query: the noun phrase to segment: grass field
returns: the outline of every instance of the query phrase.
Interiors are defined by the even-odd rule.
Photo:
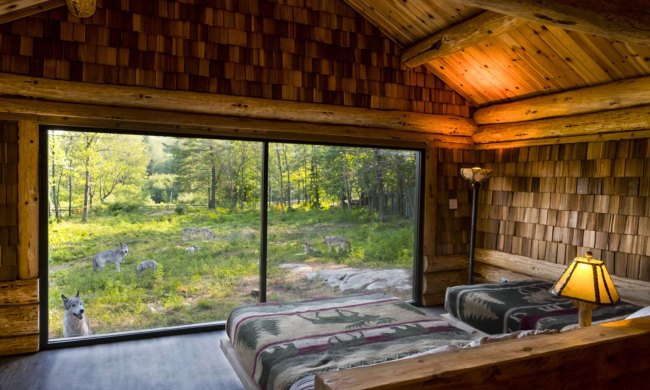
[[[235,305],[257,302],[251,291],[257,289],[259,277],[260,213],[230,213],[225,210],[185,210],[181,214],[171,209],[153,212],[126,212],[93,214],[86,225],[76,219],[54,221],[49,224],[49,338],[60,338],[63,308],[61,293],[70,296],[80,291],[93,332],[97,334],[223,320]],[[269,212],[268,249],[268,300],[304,299],[316,295],[335,295],[341,293],[322,284],[293,277],[277,266],[284,263],[305,263],[313,265],[316,269],[346,265],[369,268],[412,268],[413,220],[394,219],[384,223],[376,223],[362,210],[350,213],[336,209],[307,211],[298,210],[282,213],[275,211]],[[98,252],[116,248],[120,242],[129,244],[129,252],[122,263],[119,274],[109,262],[103,272],[92,272],[92,256]],[[350,253],[328,253],[323,241],[325,235],[345,236],[353,245]],[[184,227],[209,228],[215,235],[216,239],[183,241],[180,234]],[[160,265],[157,272],[146,271],[139,275],[135,271],[137,264],[146,259],[154,260]],[[324,254],[312,256],[303,253],[303,243],[310,243]],[[199,247],[193,254],[186,249],[192,246]]]

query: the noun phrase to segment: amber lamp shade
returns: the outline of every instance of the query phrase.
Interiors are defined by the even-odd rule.
[[[591,311],[598,305],[608,305],[617,303],[620,298],[609,273],[606,268],[603,262],[592,258],[589,251],[585,257],[576,257],[559,279],[550,290],[552,294],[573,299],[580,312],[580,326],[582,327],[591,325]]]

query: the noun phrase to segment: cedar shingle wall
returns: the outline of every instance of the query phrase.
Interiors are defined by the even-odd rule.
[[[56,79],[150,87],[361,107],[468,116],[469,107],[463,98],[422,67],[410,70],[400,64],[401,49],[341,0],[308,0],[170,1],[99,0],[97,12],[91,18],[82,20],[74,17],[63,7],[35,16],[0,25],[0,71]]]
[[[18,176],[18,130],[16,122],[0,122],[0,281],[13,280],[17,279],[17,256],[18,234],[17,220]]]
[[[584,255],[585,251],[592,250],[596,258],[604,260],[609,270],[619,276],[650,281],[650,151],[648,138],[643,140],[598,142],[543,146],[480,152],[477,157],[484,167],[495,169],[486,187],[480,192],[477,246],[567,265],[576,255]],[[466,191],[458,191],[463,197]],[[465,226],[469,230],[469,218]]]

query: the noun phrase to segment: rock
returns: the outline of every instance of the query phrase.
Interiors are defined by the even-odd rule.
[[[387,288],[392,288],[398,290],[409,290],[413,287],[411,280],[412,276],[410,270],[400,269],[364,269],[343,268],[339,269],[329,269],[311,273],[306,277],[310,280],[321,280],[332,287],[337,287],[342,290],[383,290]]]
[[[313,271],[312,267],[308,265],[304,264],[296,263],[287,263],[283,264],[280,264],[279,267],[281,269],[288,270],[293,273],[309,273]]]

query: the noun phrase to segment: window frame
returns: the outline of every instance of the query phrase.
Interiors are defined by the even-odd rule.
[[[39,228],[39,330],[40,346],[42,350],[102,344],[111,342],[128,341],[165,336],[181,335],[201,332],[225,330],[226,320],[203,323],[102,334],[68,339],[49,339],[49,238],[48,234],[49,202],[48,168],[49,130],[61,130],[75,132],[90,132],[115,134],[159,136],[177,138],[194,138],[257,142],[262,144],[262,172],[260,198],[260,243],[259,303],[266,302],[268,246],[269,144],[278,142],[295,144],[384,149],[391,150],[408,150],[416,153],[416,175],[415,205],[413,265],[412,298],[409,302],[417,306],[422,306],[423,247],[424,217],[424,181],[426,176],[424,160],[426,149],[422,148],[334,142],[292,139],[288,140],[272,138],[256,138],[176,132],[156,131],[153,124],[151,130],[112,129],[61,125],[50,125],[40,124],[39,129],[39,162],[38,166],[39,184],[39,214],[38,218]]]

